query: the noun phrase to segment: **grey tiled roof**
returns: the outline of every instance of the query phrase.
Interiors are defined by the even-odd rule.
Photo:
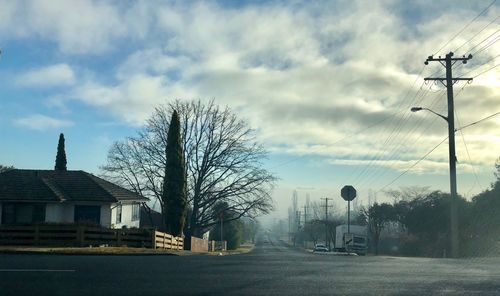
[[[44,170],[31,170],[13,169],[0,174],[0,201],[83,201],[106,202],[129,201],[146,201],[147,199],[133,192],[84,171],[66,171]]]

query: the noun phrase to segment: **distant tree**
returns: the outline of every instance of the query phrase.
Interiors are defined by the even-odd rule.
[[[495,171],[496,180],[490,187],[472,198],[472,210],[470,224],[469,232],[470,236],[469,243],[470,248],[469,252],[473,255],[483,255],[492,254],[497,249],[498,235],[500,231],[500,159],[498,159],[495,164],[496,172]]]
[[[0,165],[0,173],[14,169],[16,168],[12,166],[8,166]]]
[[[180,122],[178,114],[176,110],[174,110],[171,118],[167,137],[166,154],[166,162],[163,186],[162,197],[164,209],[163,211],[163,217],[166,230],[171,234],[179,237],[182,233],[186,218],[187,203],[186,176],[185,164],[180,131]]]
[[[215,219],[219,220],[218,223],[213,226],[210,232],[210,239],[213,240],[220,241],[221,237],[221,220],[222,222],[222,239],[227,242],[227,249],[232,250],[237,249],[240,245],[243,239],[243,223],[238,219],[234,219],[235,213],[230,210],[226,202],[219,202],[214,206],[212,215]]]
[[[325,224],[324,220],[314,219],[315,220],[308,221],[304,226],[303,230],[305,234],[305,239],[309,240],[307,241],[312,241],[314,245],[318,243],[319,241],[323,241],[325,238]]]
[[[55,170],[66,171],[67,169],[67,162],[65,150],[65,140],[64,135],[62,132],[59,137],[59,141],[58,142],[56,159],[55,164]]]
[[[242,217],[243,233],[243,238],[248,241],[250,241],[255,244],[255,238],[257,233],[260,229],[261,228],[260,223],[256,219],[248,218],[243,219]]]
[[[495,163],[495,167],[496,171],[495,170],[494,174],[497,179],[497,181],[500,180],[500,157],[498,158],[497,159]]]
[[[396,204],[400,202],[409,202],[413,200],[422,198],[426,196],[430,193],[429,188],[429,186],[410,186],[406,187],[402,187],[398,190],[393,189],[385,191],[383,192],[387,195],[393,198],[393,204]]]
[[[401,217],[409,235],[413,238],[412,247],[414,255],[437,257],[441,257],[445,254],[449,254],[450,248],[450,240],[449,236],[450,226],[450,194],[437,191],[435,191],[422,198],[416,199],[406,204],[401,204],[398,209],[406,212]],[[459,233],[462,239],[468,234],[467,228],[470,221],[470,203],[463,198],[458,196],[457,204],[459,221]]]
[[[371,235],[373,246],[374,244],[375,254],[378,255],[379,249],[379,244],[381,231],[382,231],[387,223],[395,220],[395,215],[393,205],[386,203],[381,204],[375,203],[370,208],[363,210],[364,215],[367,222],[368,228]]]

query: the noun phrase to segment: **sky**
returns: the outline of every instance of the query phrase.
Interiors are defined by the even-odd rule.
[[[301,206],[307,193],[313,202],[329,196],[341,209],[345,204],[340,197],[340,189],[348,184],[357,188],[359,204],[366,204],[370,195],[380,201],[388,201],[385,190],[409,186],[429,186],[433,190],[449,191],[447,123],[429,112],[410,113],[412,106],[425,107],[446,115],[446,89],[440,84],[424,83],[424,77],[445,77],[444,67],[437,62],[423,63],[429,55],[442,56],[453,50],[456,57],[474,54],[467,64],[456,63],[453,68],[453,76],[474,77],[472,83],[458,82],[454,85],[456,126],[461,127],[500,111],[499,53],[500,4],[490,0],[472,1],[130,1],[0,1],[0,164],[30,169],[53,169],[59,132],[65,133],[68,168],[99,174],[112,143],[136,135],[155,106],[174,100],[212,100],[222,106],[227,106],[256,130],[258,139],[270,153],[263,166],[280,177],[273,194],[277,217],[284,217],[295,189]],[[500,117],[495,117],[456,132],[458,193],[468,198],[486,189],[494,179],[494,164],[500,153]]]

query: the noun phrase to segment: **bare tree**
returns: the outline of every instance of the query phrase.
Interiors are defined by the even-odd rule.
[[[427,186],[410,186],[406,187],[400,187],[400,189],[398,190],[394,190],[396,189],[384,191],[384,193],[393,198],[393,204],[396,204],[401,201],[408,202],[409,202],[415,199],[420,199],[425,197],[430,193],[429,188],[431,187]]]
[[[262,168],[262,161],[268,154],[256,141],[254,132],[245,121],[239,120],[229,108],[221,108],[212,101],[206,104],[196,101],[186,102],[176,101],[167,105],[157,107],[147,122],[145,128],[139,132],[137,137],[132,137],[120,142],[115,143],[109,151],[107,164],[102,167],[105,176],[159,203],[162,209],[164,208],[161,199],[163,175],[165,170],[166,160],[165,151],[170,115],[174,109],[179,113],[181,124],[181,131],[185,154],[186,167],[188,179],[188,201],[190,208],[188,215],[186,236],[199,236],[217,222],[213,217],[213,206],[219,202],[227,202],[227,209],[236,214],[230,220],[235,220],[245,216],[254,217],[260,214],[267,213],[272,209],[272,199],[270,194],[276,179],[274,175]]]

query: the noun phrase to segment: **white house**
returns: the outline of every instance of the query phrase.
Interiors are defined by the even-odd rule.
[[[97,224],[107,228],[139,227],[140,217],[140,204],[148,199],[133,192],[83,171],[31,170],[12,169],[0,174],[0,224],[63,223],[72,223],[83,222]]]

